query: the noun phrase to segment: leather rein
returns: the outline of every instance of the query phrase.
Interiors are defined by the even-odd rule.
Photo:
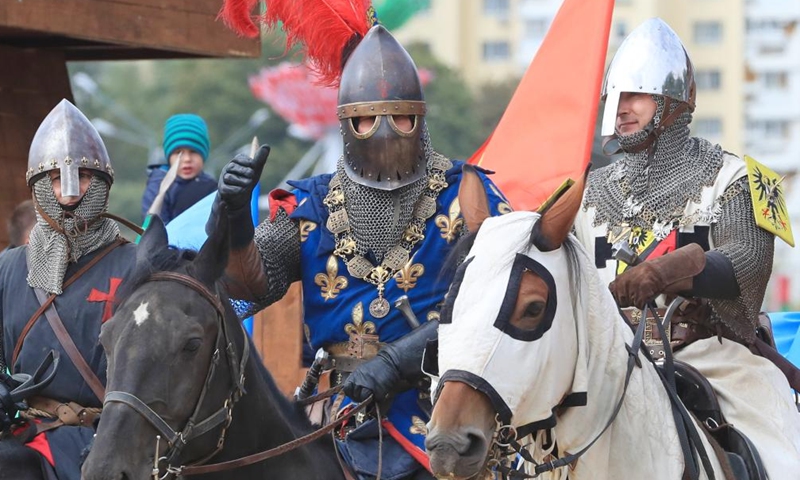
[[[128,392],[114,391],[106,393],[104,405],[110,403],[121,403],[133,409],[158,431],[152,474],[153,480],[165,480],[173,476],[187,476],[219,472],[251,465],[282,454],[307,444],[329,433],[363,410],[372,401],[371,397],[360,403],[340,418],[320,429],[271,449],[229,461],[212,464],[205,464],[223,449],[227,431],[232,421],[233,406],[245,393],[245,369],[249,359],[250,347],[244,327],[240,324],[242,334],[244,338],[240,362],[236,362],[236,353],[224,316],[224,310],[218,293],[213,293],[204,285],[188,275],[175,272],[159,272],[150,276],[146,282],[165,281],[183,284],[198,293],[215,308],[219,325],[214,353],[201,391],[192,414],[178,433],[158,414],[136,396]],[[231,391],[221,408],[203,420],[198,421],[199,415],[219,362],[221,349],[225,349],[229,369],[233,383]],[[221,432],[214,451],[202,458],[187,465],[175,465],[187,443],[221,426]],[[310,398],[302,403],[309,404],[339,392],[333,389]],[[163,437],[170,449],[160,457],[160,442]]]
[[[634,366],[643,367],[638,356],[639,350],[655,366],[654,362],[644,347],[644,335],[646,322],[643,317],[637,327],[631,344],[625,346],[628,354],[626,373],[622,393],[608,421],[595,438],[579,451],[541,464],[536,462],[529,451],[520,442],[524,437],[535,432],[527,425],[517,429],[510,425],[503,425],[499,420],[487,467],[496,468],[504,480],[536,478],[543,474],[574,463],[594,445],[614,422],[623,404]],[[676,389],[672,355],[665,332],[665,325],[669,326],[672,315],[682,300],[680,296],[670,307],[662,321],[651,303],[646,306],[654,317],[663,342],[665,342],[664,372],[655,368],[664,386],[671,403],[673,416],[685,462],[684,479],[699,480],[701,467],[692,452],[696,450],[708,479],[715,480],[715,474],[709,458],[691,418],[690,414],[679,398]],[[514,455],[518,455],[534,466],[532,474],[526,474],[502,460]]]

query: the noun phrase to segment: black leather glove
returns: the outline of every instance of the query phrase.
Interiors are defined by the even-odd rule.
[[[353,400],[360,402],[374,394],[374,401],[382,401],[392,394],[406,389],[421,375],[422,357],[428,341],[438,337],[438,321],[433,321],[419,327],[395,342],[386,346],[372,359],[359,366],[348,377],[343,385],[343,392]]]
[[[19,382],[15,381],[12,377],[0,370],[0,432],[6,431],[14,422],[21,405],[16,404],[12,396],[12,391],[19,386]]]
[[[230,222],[231,236],[231,249],[236,250],[247,246],[252,240],[254,233],[254,228],[250,205],[253,190],[258,182],[270,152],[270,146],[262,145],[256,153],[253,159],[241,153],[234,157],[223,169],[220,175],[217,193],[209,220],[206,225],[206,232],[216,224],[215,216],[219,214],[221,202],[227,206],[227,214]]]

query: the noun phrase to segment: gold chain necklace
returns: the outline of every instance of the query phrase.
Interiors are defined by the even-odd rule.
[[[387,251],[381,263],[376,267],[367,259],[356,251],[356,242],[352,234],[350,222],[345,209],[345,196],[338,173],[334,175],[329,184],[329,191],[323,202],[330,211],[326,226],[334,234],[336,242],[333,254],[343,260],[351,276],[377,286],[378,296],[369,303],[369,311],[372,316],[379,319],[385,317],[390,309],[389,303],[384,297],[385,284],[409,261],[411,251],[417,243],[424,239],[425,223],[436,211],[436,200],[440,192],[448,186],[444,173],[452,167],[452,162],[443,156],[434,153],[429,158],[429,171],[428,184],[415,204],[411,220],[401,236],[399,243]]]

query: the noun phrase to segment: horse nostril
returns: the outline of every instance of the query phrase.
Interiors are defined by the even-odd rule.
[[[466,448],[459,454],[465,457],[471,458],[485,455],[486,451],[486,441],[483,434],[471,432],[466,434]]]

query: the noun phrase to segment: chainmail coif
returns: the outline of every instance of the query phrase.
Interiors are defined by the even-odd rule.
[[[99,216],[107,210],[109,186],[104,180],[97,176],[93,176],[85,195],[73,211],[67,211],[56,200],[50,177],[45,175],[33,184],[33,195],[42,209],[66,234],[60,233],[48,224],[37,210],[37,222],[31,231],[27,253],[29,269],[27,281],[32,288],[40,288],[50,293],[57,294],[63,293],[62,287],[66,270],[69,263],[77,262],[81,257],[110,243],[119,236],[119,226],[113,221]]]
[[[625,223],[651,231],[658,222],[676,229],[689,201],[700,202],[703,187],[712,186],[723,164],[723,149],[703,139],[689,136],[690,113],[685,112],[659,136],[651,155],[648,150],[636,153],[630,151],[645,140],[650,129],[658,126],[664,110],[663,96],[652,96],[657,103],[657,111],[653,123],[648,129],[619,137],[620,146],[626,153],[620,161],[591,173],[583,207],[596,207],[594,226],[606,224],[610,227]],[[711,226],[711,240],[715,250],[726,256],[731,262],[741,295],[734,299],[708,299],[713,311],[710,320],[711,328],[720,327],[723,332],[746,343],[753,340],[758,315],[772,268],[774,237],[756,225],[746,177],[733,182],[717,200],[719,211],[707,219]]]
[[[656,221],[666,224],[681,217],[689,200],[699,202],[703,187],[713,185],[722,163],[723,151],[719,145],[714,145],[704,139],[691,137],[688,126],[692,119],[691,113],[685,111],[658,138],[654,147],[633,154],[630,150],[642,143],[648,135],[649,129],[639,131],[632,134],[619,136],[619,145],[625,153],[622,159],[606,167],[594,171],[590,174],[584,207],[596,207],[594,226],[603,224],[618,225],[624,222],[632,226],[652,229]],[[664,97],[653,95],[657,109],[651,128],[657,128],[664,113]]]

